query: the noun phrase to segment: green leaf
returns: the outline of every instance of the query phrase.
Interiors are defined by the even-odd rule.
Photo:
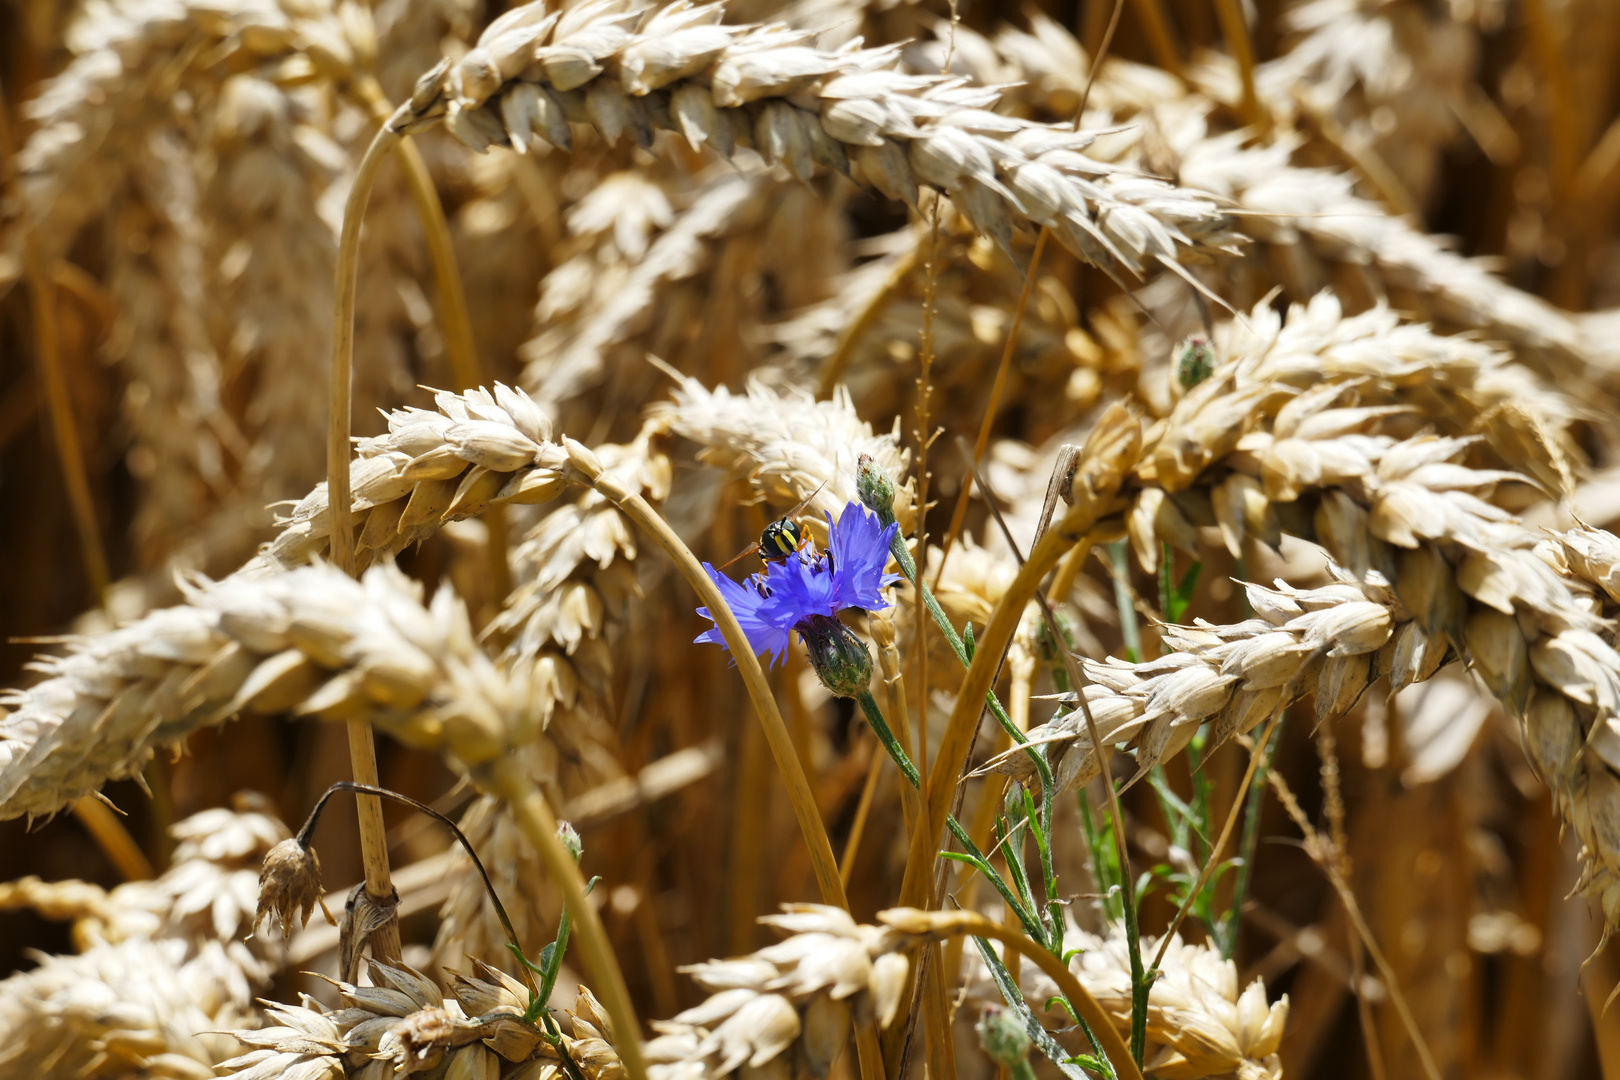
[[[963,649],[970,663],[973,659],[976,649],[974,632],[972,622],[965,623],[962,636]]]
[[[1171,595],[1170,621],[1179,623],[1190,606],[1202,568],[1202,562],[1196,562],[1185,574]]]

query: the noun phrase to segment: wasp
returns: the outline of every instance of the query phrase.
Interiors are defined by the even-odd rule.
[[[808,530],[798,523],[797,517],[825,486],[825,482],[786,515],[766,525],[762,531],[759,540],[747,547],[719,568],[723,570],[751,554],[758,552],[762,561],[766,565],[783,562],[810,544],[812,537]]]

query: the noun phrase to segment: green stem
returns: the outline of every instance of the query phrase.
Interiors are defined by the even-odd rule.
[[[1147,1006],[1152,981],[1145,972],[1140,952],[1140,939],[1136,907],[1134,881],[1126,885],[1123,905],[1128,949],[1131,967],[1132,1001],[1130,1048],[1132,1057],[1139,1068],[1143,1064],[1145,1053]],[[1128,875],[1121,874],[1122,880],[1128,881]]]
[[[1020,1019],[1035,1046],[1066,1076],[1074,1080],[1079,1080],[1085,1076],[1076,1066],[1067,1063],[1068,1054],[1045,1029],[1034,1015],[1007,968],[983,937],[973,937],[973,941],[994,981],[1008,1006]],[[1070,1006],[1069,1012],[1079,1023],[1092,1048],[1095,1056],[1105,1069],[1108,1080],[1114,1080],[1115,1074],[1091,1027]]]
[[[1141,662],[1143,655],[1139,623],[1129,585],[1129,572],[1125,541],[1108,544],[1117,609],[1127,658],[1133,663]]]
[[[966,852],[965,860],[988,879],[1032,935],[1045,944],[1047,939],[1040,921],[992,866],[954,815],[947,815],[947,826]],[[871,692],[866,689],[857,699],[874,733],[908,782],[920,790],[920,775],[917,768],[894,734]]]
[[[962,639],[919,574],[914,560],[901,535],[897,531],[890,543],[890,551],[907,580],[919,591],[924,603],[965,670],[971,667],[971,658]],[[1042,817],[1043,827],[1050,832],[1050,819],[1055,781],[1044,752],[1040,748],[1031,747],[1026,751],[1041,779],[1043,798]],[[985,696],[986,705],[1002,728],[1018,745],[1028,745],[1028,738],[1014,724],[994,692],[990,689]],[[892,513],[878,509],[880,523],[886,526],[895,522]]]
[[[1244,826],[1240,846],[1240,861],[1231,902],[1219,944],[1224,958],[1230,959],[1234,956],[1241,926],[1241,915],[1251,881],[1252,869],[1259,833],[1261,811],[1264,795],[1266,777],[1270,763],[1281,737],[1285,715],[1278,723],[1276,732],[1261,751],[1263,755],[1246,798]]]

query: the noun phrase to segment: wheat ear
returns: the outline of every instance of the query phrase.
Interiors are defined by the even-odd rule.
[[[444,62],[421,78],[399,130],[412,132],[442,121],[461,140],[479,151],[500,144],[526,150],[532,137],[571,148],[570,122],[588,123],[612,141],[625,134],[650,147],[655,129],[672,130],[696,147],[708,143],[728,158],[739,144],[807,179],[819,165],[855,176],[884,194],[916,206],[919,183],[940,189],[984,232],[1008,247],[1014,226],[1047,226],[1076,254],[1113,272],[1143,273],[1156,264],[1175,265],[1185,252],[1228,246],[1238,240],[1216,205],[1157,180],[1107,169],[1081,153],[1094,136],[1058,133],[990,112],[998,93],[967,88],[951,78],[903,75],[894,49],[823,51],[808,46],[807,36],[778,26],[723,26],[719,6],[677,3],[658,10],[628,10],[617,0],[597,0],[559,15],[537,2],[512,10],[491,24],[465,58]]]

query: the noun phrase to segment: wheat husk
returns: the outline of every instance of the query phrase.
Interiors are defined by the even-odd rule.
[[[756,166],[735,169],[727,166],[690,178],[664,167],[610,175],[566,213],[570,238],[560,250],[567,256],[543,279],[531,337],[521,347],[525,386],[567,423],[577,410],[655,397],[663,377],[642,360],[649,351],[681,369],[721,379],[755,361],[762,347],[747,330],[769,319],[778,304],[795,307],[824,299],[829,278],[843,267],[848,186],[805,185],[781,169]],[[769,290],[753,287],[762,278],[772,282]]]
[[[308,406],[307,391],[324,377],[337,220],[332,212],[353,167],[338,131],[352,129],[354,114],[339,94],[376,50],[370,18],[326,4],[119,2],[86,10],[69,35],[73,61],[25,106],[36,127],[20,154],[3,243],[8,252],[30,243],[54,260],[99,222],[109,232],[106,284],[116,315],[104,352],[123,377],[128,467],[142,484],[135,518],[136,568],[152,601],[171,599],[176,569],[224,573],[247,557],[270,524],[264,504],[301,494],[321,475],[320,414]],[[391,284],[374,302],[362,338],[361,404],[391,402],[407,389],[401,348],[379,348],[379,340],[399,336],[406,321]]]
[[[899,74],[894,49],[823,51],[808,45],[808,36],[777,26],[720,25],[718,8],[682,5],[638,13],[606,0],[554,19],[539,4],[513,10],[491,25],[468,55],[426,73],[412,96],[410,114],[396,119],[401,130],[417,130],[441,121],[474,150],[540,139],[570,147],[569,119],[592,125],[612,142],[624,134],[649,147],[656,128],[672,130],[696,147],[707,143],[728,158],[736,146],[750,146],[807,180],[819,165],[856,176],[882,193],[916,205],[919,183],[942,189],[987,234],[1007,246],[1014,225],[1050,226],[1075,253],[1114,272],[1139,274],[1188,252],[1235,243],[1229,224],[1213,203],[1187,197],[1160,181],[1100,169],[1078,152],[1092,141],[1089,135],[1064,136],[991,114],[995,91],[962,90],[951,81]]]
[[[230,1040],[215,1034],[220,1028],[254,1022],[253,994],[266,988],[281,964],[280,951],[268,942],[240,940],[252,919],[259,859],[288,832],[279,821],[258,809],[204,811],[174,826],[178,843],[172,868],[154,881],[128,883],[104,893],[91,910],[82,910],[74,932],[84,951],[78,956],[43,956],[38,967],[0,982],[0,1030],[5,1036],[0,1065],[17,1075],[45,1077],[120,1077],[136,1075],[196,1080],[213,1075],[213,1066],[230,1056]]]
[[[423,607],[421,589],[391,566],[377,566],[359,582],[322,563],[266,578],[237,577],[194,591],[185,606],[161,610],[118,631],[85,640],[68,656],[38,661],[46,681],[7,696],[13,712],[3,720],[0,816],[49,815],[112,778],[137,774],[158,747],[176,744],[197,728],[239,713],[299,713],[333,719],[365,719],[409,741],[462,756],[467,765],[524,744],[545,729],[557,687],[546,671],[521,665],[503,672],[478,648],[464,609],[448,588],[440,590],[431,607]]]
[[[1268,140],[1253,140],[1246,131],[1224,129],[1215,118],[1220,103],[1156,69],[1113,57],[1101,72],[1089,100],[1088,127],[1129,124],[1092,151],[1120,164],[1131,163],[1241,207],[1241,229],[1255,241],[1238,260],[1223,259],[1217,269],[1189,268],[1205,285],[1241,308],[1252,305],[1280,283],[1297,302],[1330,284],[1361,306],[1381,300],[1448,327],[1471,330],[1518,348],[1520,360],[1567,379],[1610,386],[1615,368],[1608,350],[1586,336],[1577,321],[1542,298],[1504,282],[1482,262],[1458,255],[1445,242],[1357,193],[1356,177],[1342,170],[1320,167],[1321,155],[1306,155],[1309,137],[1285,122],[1298,111],[1291,105],[1277,116],[1283,121]],[[1044,16],[1035,15],[1029,32],[1004,27],[993,40],[956,28],[956,70],[971,71],[980,82],[1020,82],[1012,102],[1036,116],[1070,120],[1089,66],[1082,48],[1066,28]],[[1284,57],[1256,69],[1258,84],[1288,83],[1272,71],[1303,77],[1328,54],[1348,57],[1329,20],[1317,26],[1324,49],[1313,49],[1310,64]],[[1379,115],[1399,116],[1404,109],[1432,118],[1431,108],[1461,94],[1456,57],[1447,57],[1448,73],[1436,79],[1448,89],[1428,96],[1388,89],[1407,103]],[[1432,169],[1441,131],[1434,127],[1403,165],[1420,191]],[[1198,327],[1196,311],[1178,294],[1176,310],[1155,312],[1180,335]],[[1385,25],[1386,12],[1333,2],[1324,7],[1354,23]],[[936,42],[912,53],[922,71],[936,70],[942,47]],[[1236,101],[1236,76],[1227,60],[1216,81]],[[1385,4],[1396,21],[1409,19],[1413,4]],[[1359,101],[1342,103],[1323,93],[1333,108],[1363,109]],[[1366,70],[1386,76],[1374,63]]]
[[[867,454],[892,477],[905,477],[910,453],[901,448],[898,428],[881,436],[857,415],[848,391],[837,390],[829,401],[816,401],[809,392],[793,388],[776,390],[755,382],[744,394],[734,394],[722,386],[710,391],[695,379],[682,378],[670,403],[658,403],[651,412],[669,425],[670,431],[698,443],[702,460],[747,479],[754,492],[776,504],[789,506],[810,500],[803,509],[813,529],[829,513],[836,519],[849,503],[859,501],[856,485],[857,459]],[[906,528],[914,499],[909,485],[896,484],[894,512]]]
[[[1344,714],[1377,678],[1387,675],[1394,690],[1431,675],[1453,654],[1466,659],[1522,730],[1528,756],[1583,843],[1582,893],[1599,901],[1611,927],[1620,913],[1620,853],[1609,825],[1616,773],[1603,749],[1620,683],[1620,664],[1591,595],[1607,564],[1569,551],[1602,551],[1610,541],[1586,529],[1552,544],[1483,497],[1513,474],[1459,464],[1465,441],[1423,434],[1403,441],[1375,433],[1377,409],[1304,409],[1278,417],[1282,432],[1249,432],[1232,449],[1231,472],[1217,482],[1183,456],[1154,456],[1146,473],[1164,486],[1141,491],[1128,518],[1138,553],[1154,552],[1165,533],[1158,513],[1174,506],[1163,490],[1187,495],[1242,481],[1250,498],[1221,520],[1227,535],[1302,534],[1321,543],[1346,566],[1339,584],[1316,590],[1246,588],[1257,618],[1244,623],[1164,629],[1172,654],[1145,664],[1084,661],[1092,685],[1085,691],[1104,742],[1133,741],[1141,770],[1178,751],[1203,721],[1213,721],[1215,741],[1252,729],[1303,693],[1314,692],[1318,720]],[[1070,747],[1057,752],[1056,771],[1067,784],[1083,783],[1099,771],[1077,713],[1039,734]],[[1010,755],[1000,766],[1017,773],[1025,764]],[[1286,521],[1271,509],[1292,508]],[[1313,395],[1324,406],[1333,394]]]
[[[806,1067],[815,1076],[825,1076],[843,1051],[854,1025],[888,1026],[895,1018],[909,967],[902,936],[885,927],[856,924],[847,912],[821,905],[785,904],[782,914],[762,917],[759,922],[785,932],[786,940],[748,955],[681,968],[712,995],[706,1001],[653,1026],[660,1034],[646,1045],[650,1080],[705,1079],[743,1071],[756,1075],[793,1076]]]

